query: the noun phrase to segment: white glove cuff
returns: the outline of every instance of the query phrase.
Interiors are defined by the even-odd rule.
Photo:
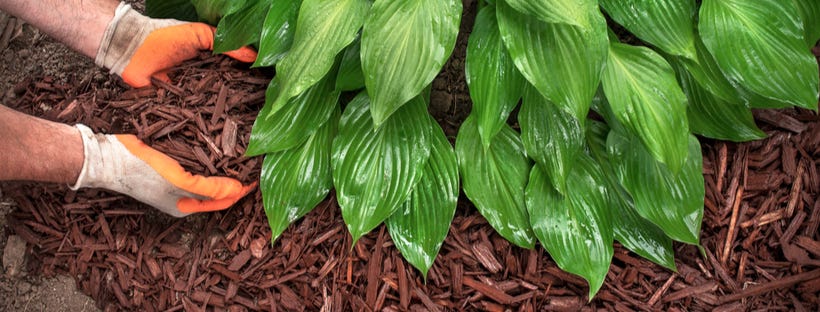
[[[154,19],[147,17],[136,11],[129,5],[121,2],[115,11],[115,15],[107,26],[105,31],[95,58],[95,63],[100,66],[110,69],[111,73],[121,75],[137,50],[142,44],[150,33],[157,29],[183,23],[172,19]]]
[[[84,158],[82,169],[77,180],[70,188],[75,191],[80,188],[89,186],[87,184],[90,176],[96,176],[96,172],[92,172],[96,169],[90,164],[99,163],[101,159],[99,143],[94,138],[95,135],[91,129],[84,125],[80,124],[76,124],[75,126],[80,132],[83,144]]]

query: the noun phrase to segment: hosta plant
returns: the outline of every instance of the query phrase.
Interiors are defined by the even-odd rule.
[[[809,49],[820,37],[820,4],[813,0],[493,0],[465,1],[477,7],[475,23],[468,42],[465,72],[473,104],[471,115],[462,123],[454,148],[427,110],[430,84],[454,49],[463,11],[462,0],[243,0],[148,0],[147,11],[155,16],[204,21],[217,24],[215,53],[253,44],[260,53],[254,66],[274,68],[275,74],[268,88],[266,102],[254,125],[246,155],[265,155],[260,183],[273,241],[293,222],[307,213],[335,188],[342,215],[354,242],[384,222],[401,254],[426,276],[446,236],[461,189],[502,237],[523,248],[533,248],[538,241],[562,269],[587,279],[591,299],[604,282],[613,254],[613,241],[658,264],[675,270],[672,241],[698,245],[704,198],[701,151],[697,136],[736,141],[756,140],[766,136],[755,124],[750,109],[794,106],[817,110],[819,68]],[[510,114],[519,107],[512,124]]]

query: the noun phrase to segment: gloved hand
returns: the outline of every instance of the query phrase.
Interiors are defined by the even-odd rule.
[[[86,126],[78,124],[82,138],[85,156],[83,166],[77,182],[70,188],[74,190],[84,187],[102,188],[125,194],[175,217],[182,217],[192,213],[220,210],[228,208],[256,187],[255,183],[245,187],[237,180],[224,177],[206,177],[186,172],[177,161],[146,145],[133,135],[111,135],[95,134]]]
[[[195,57],[200,50],[212,50],[213,46],[215,29],[211,26],[201,23],[192,23],[169,19],[153,19],[142,15],[132,9],[130,5],[120,3],[112,20],[108,25],[100,45],[95,61],[97,65],[110,69],[112,73],[121,76],[125,82],[133,87],[144,87],[151,84],[150,80],[152,76],[164,81],[168,81],[167,70],[181,62]],[[257,53],[248,47],[224,53],[242,62],[252,62],[257,58]]]

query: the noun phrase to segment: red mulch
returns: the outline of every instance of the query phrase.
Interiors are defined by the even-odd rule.
[[[694,246],[676,245],[678,272],[670,272],[618,247],[606,283],[596,298],[587,303],[585,281],[560,270],[540,246],[531,251],[514,247],[497,235],[475,209],[463,197],[442,250],[426,281],[401,258],[383,226],[361,239],[354,249],[333,196],[292,227],[272,246],[258,190],[229,210],[174,220],[122,195],[96,190],[69,191],[66,186],[24,183],[5,183],[2,189],[20,205],[8,218],[11,231],[29,242],[30,271],[44,275],[67,274],[105,310],[172,311],[241,311],[245,310],[298,311],[422,311],[477,310],[492,311],[594,310],[636,311],[722,311],[755,310],[820,311],[820,202],[816,201],[820,188],[817,161],[820,151],[820,118],[810,111],[792,109],[755,112],[769,139],[743,144],[703,140],[706,204],[702,236],[704,256]],[[242,158],[256,113],[261,109],[268,76],[223,58],[205,56],[174,71],[174,84],[135,90],[85,79],[74,85],[60,85],[43,76],[18,84],[19,100],[10,107],[38,116],[69,123],[80,122],[106,133],[135,133],[148,144],[174,157],[192,172],[235,177],[247,183],[258,179],[261,158]],[[461,74],[463,51],[458,53],[436,85],[432,110],[450,136],[468,109],[459,105],[467,102]]]

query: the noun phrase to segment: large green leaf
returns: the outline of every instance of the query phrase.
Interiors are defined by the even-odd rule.
[[[172,18],[185,21],[198,21],[198,16],[195,8],[191,2],[191,0],[145,0],[145,14],[150,17],[155,18]]]
[[[361,59],[365,75],[365,82],[372,99],[371,113],[376,125],[380,125],[400,107],[421,93],[424,88],[429,85],[449,58],[455,45],[462,13],[462,0],[406,0],[400,1],[376,0],[364,24],[362,36]]]
[[[361,89],[365,87],[364,74],[361,63],[361,40],[357,40],[347,47],[343,55],[339,71],[336,78],[336,89],[342,91],[352,91]]]
[[[540,95],[531,85],[525,89],[522,105],[518,117],[521,128],[522,139],[528,155],[535,160],[547,176],[553,187],[561,194],[566,195],[568,191],[565,184],[567,178],[577,160],[577,154],[582,151],[584,144],[584,130],[578,119],[571,115]]]
[[[568,188],[574,190],[563,197],[552,188],[546,175],[538,166],[533,166],[526,191],[527,205],[534,233],[556,263],[565,271],[582,276],[589,284],[589,298],[593,298],[602,285],[607,274],[614,251],[613,242],[612,213],[611,215],[604,178],[600,168],[589,156],[583,154],[576,159],[577,163],[567,179]]]
[[[634,200],[634,206],[638,213],[658,226],[671,238],[688,244],[698,244],[704,204],[705,189],[702,173],[702,161],[700,145],[695,136],[689,136],[685,165],[675,174],[666,165],[655,160],[638,139],[628,134],[611,131],[607,143],[613,165],[622,185]]]
[[[800,12],[803,19],[803,24],[805,32],[804,38],[808,47],[810,48],[815,46],[818,40],[820,40],[820,1],[814,0],[794,0]]]
[[[340,122],[339,133],[333,143],[333,178],[337,191],[337,198],[342,214],[355,243],[359,238],[380,224],[397,210],[407,199],[411,191],[422,175],[422,171],[430,156],[430,126],[425,100],[420,97],[414,99],[400,109],[380,127],[375,126],[370,116],[370,99],[366,92],[362,92],[348,104]]]
[[[619,241],[626,248],[647,259],[674,271],[676,270],[672,240],[657,226],[639,215],[635,209],[632,199],[620,184],[610,161],[606,145],[609,128],[603,123],[592,120],[588,123],[586,136],[591,156],[596,159],[603,172],[609,196],[609,206],[612,211],[612,222],[615,240]]]
[[[476,18],[475,26],[470,36],[466,54],[466,63],[465,67],[466,79],[473,104],[472,114],[476,117],[483,145],[487,148],[495,136],[505,125],[510,113],[518,103],[526,82],[516,68],[514,63],[501,39],[494,6],[484,6]]]
[[[215,26],[220,20],[224,16],[235,12],[245,7],[247,0],[190,0],[190,3],[194,6],[199,19]]]
[[[431,148],[431,156],[424,168],[423,175],[408,199],[396,213],[385,221],[393,241],[405,259],[422,272],[425,278],[437,255],[447,235],[456,210],[459,191],[459,182],[458,165],[455,153],[446,136],[437,123],[432,118],[428,118],[432,127]]]
[[[298,14],[302,1],[300,0],[292,0],[288,1],[273,1],[265,19],[262,29],[257,60],[252,66],[259,67],[272,66],[284,58],[291,46],[293,41]]]
[[[332,142],[336,132],[340,116],[340,111],[337,107],[332,117],[302,145],[293,149],[280,152],[267,154],[263,162],[260,183],[265,211],[272,233],[272,244],[289,225],[309,212],[326,197],[332,186],[332,178],[330,160]]]
[[[535,239],[531,227],[525,201],[525,189],[531,165],[518,134],[508,126],[503,127],[490,144],[489,148],[485,148],[481,141],[475,117],[471,116],[467,118],[460,128],[456,142],[456,151],[463,180],[463,191],[498,233],[509,241],[523,248],[533,248]]]
[[[632,0],[628,1],[618,0],[601,0],[600,4],[612,18],[642,40],[651,44],[670,54],[685,57],[693,60],[696,59],[695,38],[695,15],[697,8],[695,0]]]
[[[597,8],[588,12],[591,21],[590,28],[582,28],[565,24],[551,24],[519,12],[502,2],[497,2],[499,26],[502,37],[517,67],[526,79],[545,97],[582,120],[586,118],[593,97],[599,86],[601,73],[606,57],[608,43],[606,21]]]
[[[326,76],[331,69],[339,53],[355,40],[367,14],[370,4],[368,0],[303,0],[299,15],[292,46],[288,54],[276,65],[277,77],[281,79],[280,92],[274,103],[274,111],[279,109],[291,98],[300,94]]]
[[[725,101],[737,101],[741,98],[741,93],[723,73],[714,58],[702,42],[701,38],[697,36],[695,44],[697,53],[697,59],[695,60],[679,57],[671,57],[669,58],[678,60],[701,86],[719,98]]]
[[[728,77],[746,89],[767,98],[775,99],[797,106],[816,110],[820,85],[820,77],[817,61],[805,44],[802,18],[793,1],[773,0],[748,1],[744,0],[704,0],[700,9],[699,30],[706,46],[715,58],[719,66]]]
[[[292,99],[281,110],[273,111],[273,101],[276,97],[278,90],[278,79],[273,79],[266,91],[266,103],[254,123],[246,155],[252,156],[281,151],[293,148],[301,144],[306,140],[323,124],[330,118],[339,101],[340,91],[334,91],[334,77],[327,77],[302,94]]]
[[[542,21],[548,23],[556,23],[567,24],[582,27],[587,27],[589,23],[589,17],[588,13],[590,10],[597,9],[597,0],[504,0],[510,7],[514,8],[520,12],[536,17]]]
[[[243,7],[226,15],[219,21],[214,38],[214,53],[222,53],[238,49],[245,46],[257,43],[259,41],[265,17],[271,5],[272,0],[259,0],[257,1],[250,1]]]
[[[731,101],[726,101],[716,96],[707,90],[687,71],[678,64],[677,69],[678,76],[682,89],[687,96],[689,105],[687,109],[689,125],[692,132],[704,136],[717,139],[739,142],[755,140],[765,138],[766,134],[756,126],[751,110],[738,99]]]
[[[678,84],[672,67],[659,55],[646,47],[637,47],[614,42],[610,47],[608,61],[603,76],[603,89],[616,119],[628,129],[638,136],[655,158],[668,165],[673,172],[677,172],[685,161],[687,152],[689,131],[686,116],[686,98]]]

